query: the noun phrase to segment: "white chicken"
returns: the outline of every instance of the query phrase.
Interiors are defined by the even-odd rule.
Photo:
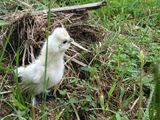
[[[48,50],[47,65],[46,69],[47,68],[46,78],[48,81],[48,85],[47,87],[48,89],[60,82],[60,81],[62,78],[64,71],[64,56],[65,52],[69,47],[71,42],[73,42],[73,40],[68,33],[65,28],[57,27],[53,32],[48,38]],[[39,94],[44,91],[45,77],[45,64],[46,52],[46,48],[47,42],[45,42],[41,50],[41,52],[40,54],[34,62],[25,67],[22,66],[20,67],[16,70],[15,71],[18,75],[18,77],[22,77],[22,81],[25,87],[24,86],[25,91],[30,92],[32,92],[31,93],[33,97],[38,94]]]

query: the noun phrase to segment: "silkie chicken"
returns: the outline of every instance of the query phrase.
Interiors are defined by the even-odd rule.
[[[64,73],[64,56],[65,52],[69,47],[71,43],[73,40],[68,33],[65,28],[57,27],[53,32],[48,38],[48,53],[46,71],[46,79],[48,80],[47,89],[48,89],[55,85],[59,83]],[[40,54],[34,62],[25,67],[22,66],[15,70],[15,74],[16,73],[19,75],[17,76],[22,78],[23,86],[23,90],[31,93],[33,98],[35,101],[35,97],[34,96],[39,94],[43,92],[45,83],[45,68],[46,52],[46,48],[47,42],[45,42],[41,50],[41,52]]]

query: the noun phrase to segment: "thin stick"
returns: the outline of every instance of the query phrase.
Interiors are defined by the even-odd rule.
[[[80,5],[67,6],[65,7],[55,8],[51,9],[52,14],[53,13],[64,12],[77,12],[89,10],[92,10],[100,8],[103,6],[105,6],[107,2],[107,0],[105,0],[103,1],[91,3]],[[46,10],[41,10],[33,11],[32,10],[31,15],[35,15],[44,14],[48,13],[48,9]],[[1,17],[0,15],[0,19],[6,19],[4,18],[8,15],[2,15]]]
[[[105,6],[107,2],[106,0],[105,1],[95,2],[96,3],[91,3],[80,5],[66,6],[68,7],[55,8],[51,9],[51,12],[55,12],[53,13],[60,12],[77,12],[87,10],[91,10],[100,8],[101,6]],[[40,10],[38,11],[33,11],[32,14],[35,15],[39,14],[48,13],[48,10]]]
[[[32,110],[31,115],[33,120],[36,120],[35,113],[35,109],[33,105],[31,105],[31,112]]]
[[[22,66],[26,65],[25,64],[25,60],[26,56],[25,57],[26,53],[26,46],[23,53]]]
[[[31,9],[32,7],[32,6],[25,2],[20,0],[17,0],[19,3],[25,6],[26,6],[26,7]]]
[[[131,112],[137,103],[139,99],[139,96],[134,102],[129,111],[130,112]]]
[[[65,62],[65,65],[74,58],[79,54],[77,52],[76,54],[69,58],[68,56],[69,59]]]
[[[30,46],[31,52],[31,58],[32,62],[35,61],[34,53],[33,50],[33,46]]]
[[[74,41],[70,44],[72,44],[81,49],[87,52],[92,52],[87,49],[83,47],[79,44]]]
[[[74,104],[72,103],[71,105],[76,115],[77,119],[78,120],[80,120],[80,118],[76,109]],[[68,99],[70,99],[70,97],[68,93],[67,94]]]
[[[3,91],[5,92],[0,92],[0,96],[1,95],[7,94],[12,92],[10,91]]]
[[[70,60],[84,67],[88,65],[74,58],[73,58]],[[66,55],[64,56],[68,59],[72,58],[70,56]]]

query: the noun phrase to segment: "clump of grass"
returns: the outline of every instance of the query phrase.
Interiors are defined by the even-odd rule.
[[[160,99],[159,94],[160,96],[159,90],[160,92],[160,61],[158,60],[154,62],[154,85],[152,100],[149,105],[149,118],[152,120],[156,120],[160,119],[160,105],[159,103]]]
[[[139,55],[140,59],[140,90],[139,101],[139,105],[138,116],[138,120],[141,120],[143,117],[143,109],[142,105],[143,95],[143,82],[142,81],[143,77],[143,73],[144,59],[144,54],[142,50],[140,52],[140,57]]]

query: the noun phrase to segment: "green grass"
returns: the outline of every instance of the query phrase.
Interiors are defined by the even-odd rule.
[[[155,100],[158,100],[158,92],[153,92],[158,90],[157,83],[159,78],[157,73],[158,69],[155,73],[155,78],[153,78],[153,62],[159,58],[160,52],[160,4],[158,0],[110,0],[106,6],[100,9],[89,12],[92,18],[94,16],[94,22],[97,21],[103,26],[107,33],[106,39],[102,41],[100,46],[98,42],[90,45],[93,53],[91,66],[75,68],[70,64],[72,68],[72,72],[76,74],[70,78],[65,75],[63,83],[58,90],[55,98],[50,100],[51,104],[44,100],[44,107],[42,115],[45,113],[45,117],[39,116],[47,120],[46,116],[52,117],[48,114],[52,114],[56,120],[61,119],[76,119],[75,111],[77,111],[80,118],[89,120],[104,119],[111,120],[148,119],[152,120],[159,119],[159,107],[158,109],[159,103]],[[15,82],[17,87],[13,88],[14,92],[10,93],[7,98],[3,94],[0,98],[1,102],[8,106],[11,111],[7,116],[0,116],[0,119],[5,119],[5,120],[14,118],[19,119],[31,119],[29,108],[30,104],[25,102],[22,98],[18,88],[18,79],[12,80],[7,76],[7,72],[14,68],[12,64],[13,60],[11,59],[9,64],[4,66],[0,66],[0,69],[4,74],[0,78],[0,83],[5,84],[0,89],[0,93],[6,91],[5,83],[10,85],[11,81]],[[19,6],[15,5],[16,0],[9,0],[10,2],[2,0],[0,6],[5,9],[0,9],[0,13],[7,13],[11,11],[16,11],[21,8],[25,8],[25,6],[19,4]],[[92,0],[58,0],[51,3],[51,8],[55,7],[71,5],[92,2]],[[28,0],[28,4],[33,6],[34,9],[48,9],[48,5],[49,1],[45,0],[35,1],[37,0]],[[5,44],[0,52],[0,65],[6,60],[5,55],[7,54],[6,47],[9,42],[10,35],[7,36]],[[88,53],[81,52],[84,58],[89,63],[88,58],[87,60]],[[85,77],[81,77],[76,71],[80,71]],[[18,66],[18,52],[15,58]]]

